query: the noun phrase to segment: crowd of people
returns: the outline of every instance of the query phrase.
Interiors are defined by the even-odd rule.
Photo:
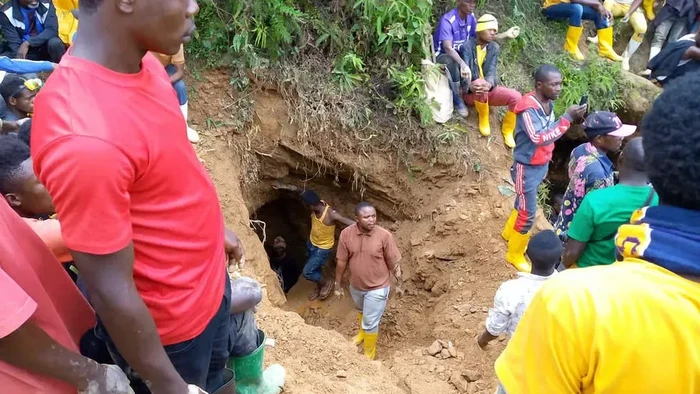
[[[700,7],[695,0],[667,0],[656,15],[653,0],[555,0],[544,0],[542,11],[545,17],[552,20],[568,20],[564,49],[574,60],[584,60],[586,56],[579,50],[584,20],[592,21],[598,33],[587,40],[598,43],[599,56],[620,63],[624,71],[630,71],[630,59],[640,46],[647,31],[647,19],[652,20],[655,29],[647,68],[641,74],[661,85],[700,67],[700,36],[695,37],[698,30],[696,19],[700,17]],[[498,34],[499,27],[496,18],[490,14],[485,14],[478,18],[474,15],[477,0],[456,0],[456,7],[439,18],[433,37],[433,45],[437,63],[443,64],[452,94],[455,111],[465,119],[468,115],[468,106],[474,106],[478,115],[478,129],[483,136],[490,136],[489,110],[490,106],[506,106],[507,110],[502,122],[502,132],[505,146],[514,149],[515,107],[522,96],[518,91],[500,86],[497,69],[499,49],[497,41],[519,36],[519,27],[513,27],[504,33]],[[621,57],[613,48],[613,17],[621,17],[621,23],[629,23],[635,31]]]
[[[256,327],[254,311],[263,297],[259,283],[245,277],[231,281],[226,268],[243,264],[245,252],[237,235],[226,227],[214,185],[191,145],[199,136],[188,126],[183,44],[192,39],[197,3],[193,0],[136,6],[132,1],[81,0],[79,12],[75,1],[12,0],[3,6],[0,21],[10,52],[0,59],[1,130],[0,143],[0,291],[0,387],[9,394],[34,393],[147,394],[236,393],[235,380],[227,366],[234,360],[259,354],[264,336]],[[465,103],[476,105],[481,134],[489,135],[489,105],[508,106],[502,129],[506,145],[513,147],[512,177],[517,197],[501,236],[508,242],[505,259],[519,271],[518,278],[500,286],[477,344],[483,348],[501,334],[510,340],[495,366],[503,393],[540,392],[545,381],[548,391],[565,393],[640,392],[696,393],[700,386],[698,332],[700,328],[699,245],[700,200],[697,134],[700,74],[687,65],[700,54],[697,35],[690,44],[684,37],[666,46],[680,66],[663,78],[666,88],[642,123],[643,136],[631,138],[636,130],[608,111],[590,112],[583,101],[557,119],[552,109],[562,90],[562,75],[553,65],[541,65],[534,74],[534,91],[525,94],[497,85],[498,39],[517,35],[517,30],[498,36],[498,22],[491,14],[475,18],[473,0],[458,0],[458,6],[441,19],[435,39],[438,60],[448,69],[458,111],[466,113]],[[352,339],[368,359],[375,359],[380,325],[392,286],[401,293],[401,254],[391,233],[377,224],[377,210],[367,201],[356,205],[353,219],[340,214],[311,190],[275,183],[273,188],[297,194],[310,211],[310,231],[302,277],[314,284],[309,300],[345,295],[346,284],[357,312],[358,334]],[[537,189],[546,175],[555,143],[576,123],[581,123],[589,141],[571,151],[569,181],[553,230],[531,235],[537,208]],[[589,15],[595,4],[561,2],[545,13],[554,19],[581,8],[579,18],[596,20],[601,51],[613,58],[610,28],[601,18]],[[280,236],[270,246],[285,292],[300,278]],[[656,17],[671,30],[688,21],[686,11],[668,11],[667,6],[683,7],[683,0],[669,0]],[[637,0],[626,9],[622,1],[602,7],[634,14],[642,1]],[[325,278],[323,271],[335,248],[335,274]],[[620,151],[617,180],[609,154]],[[266,383],[261,367],[258,392],[265,393]],[[46,84],[32,74],[52,71]]]

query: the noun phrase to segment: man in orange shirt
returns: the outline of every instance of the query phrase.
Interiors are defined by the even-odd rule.
[[[170,55],[154,52],[152,52],[165,68],[169,76],[172,85],[177,95],[181,110],[186,121],[188,120],[188,96],[187,89],[184,82],[185,58],[184,53],[184,45],[181,45],[179,51],[174,55]],[[187,129],[187,135],[190,142],[197,143],[200,138],[197,131],[188,126]]]
[[[15,136],[0,136],[0,192],[11,206],[25,221],[53,253],[56,258],[62,263],[71,262],[72,258],[63,240],[60,225],[57,219],[48,217],[55,213],[55,208],[48,192],[35,175],[29,147],[25,143]]]
[[[399,287],[401,275],[400,263],[401,255],[390,232],[376,224],[376,209],[367,202],[361,202],[355,207],[356,223],[346,228],[341,232],[337,254],[337,264],[335,280],[336,296],[344,296],[344,291],[340,285],[346,268],[350,267],[350,292],[358,312],[358,321],[360,325],[359,333],[354,339],[356,346],[364,342],[364,353],[367,358],[373,360],[375,356],[379,324],[388,300],[391,275],[395,278]]]
[[[126,377],[117,367],[99,364],[79,354],[79,339],[94,326],[95,320],[94,314],[87,302],[56,262],[50,252],[4,201],[0,201],[0,311],[0,389],[3,394],[23,394],[40,393],[63,394],[89,393],[112,394],[129,394],[129,382]]]

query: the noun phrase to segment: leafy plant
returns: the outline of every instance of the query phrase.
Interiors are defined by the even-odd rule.
[[[368,76],[365,72],[364,61],[354,53],[347,53],[341,58],[337,59],[335,66],[332,72],[333,77],[339,84],[342,90],[350,90],[366,80]]]
[[[406,113],[414,113],[419,117],[421,124],[425,125],[432,121],[432,112],[426,101],[425,82],[421,74],[413,65],[404,69],[400,69],[395,67],[389,67],[389,73],[390,79],[397,90],[397,97],[394,103],[397,110]]]

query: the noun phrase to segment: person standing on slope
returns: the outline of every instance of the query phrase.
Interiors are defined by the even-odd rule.
[[[558,98],[561,92],[562,78],[561,72],[554,66],[546,64],[539,66],[535,73],[535,91],[525,95],[515,108],[516,120],[514,163],[511,169],[511,176],[515,185],[516,196],[514,208],[509,217],[502,233],[503,238],[508,241],[506,260],[521,272],[530,272],[531,268],[524,255],[530,236],[530,230],[534,222],[537,208],[537,194],[539,186],[546,176],[554,147],[554,142],[563,136],[572,123],[583,119],[587,105],[574,105],[568,108],[566,112],[560,119],[556,120],[553,111],[554,101]]]

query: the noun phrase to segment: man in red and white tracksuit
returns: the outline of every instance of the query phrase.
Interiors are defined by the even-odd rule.
[[[503,238],[508,241],[507,261],[522,272],[530,272],[531,267],[524,255],[530,235],[529,232],[534,222],[537,206],[537,194],[539,186],[546,176],[554,148],[554,144],[569,128],[572,122],[581,120],[585,114],[587,105],[575,105],[569,108],[563,116],[556,120],[553,111],[553,100],[557,99],[561,91],[562,75],[556,67],[546,64],[539,67],[535,74],[535,91],[525,95],[515,107],[516,118],[514,160],[510,175],[514,181],[516,194],[514,209],[511,213],[502,234]]]

